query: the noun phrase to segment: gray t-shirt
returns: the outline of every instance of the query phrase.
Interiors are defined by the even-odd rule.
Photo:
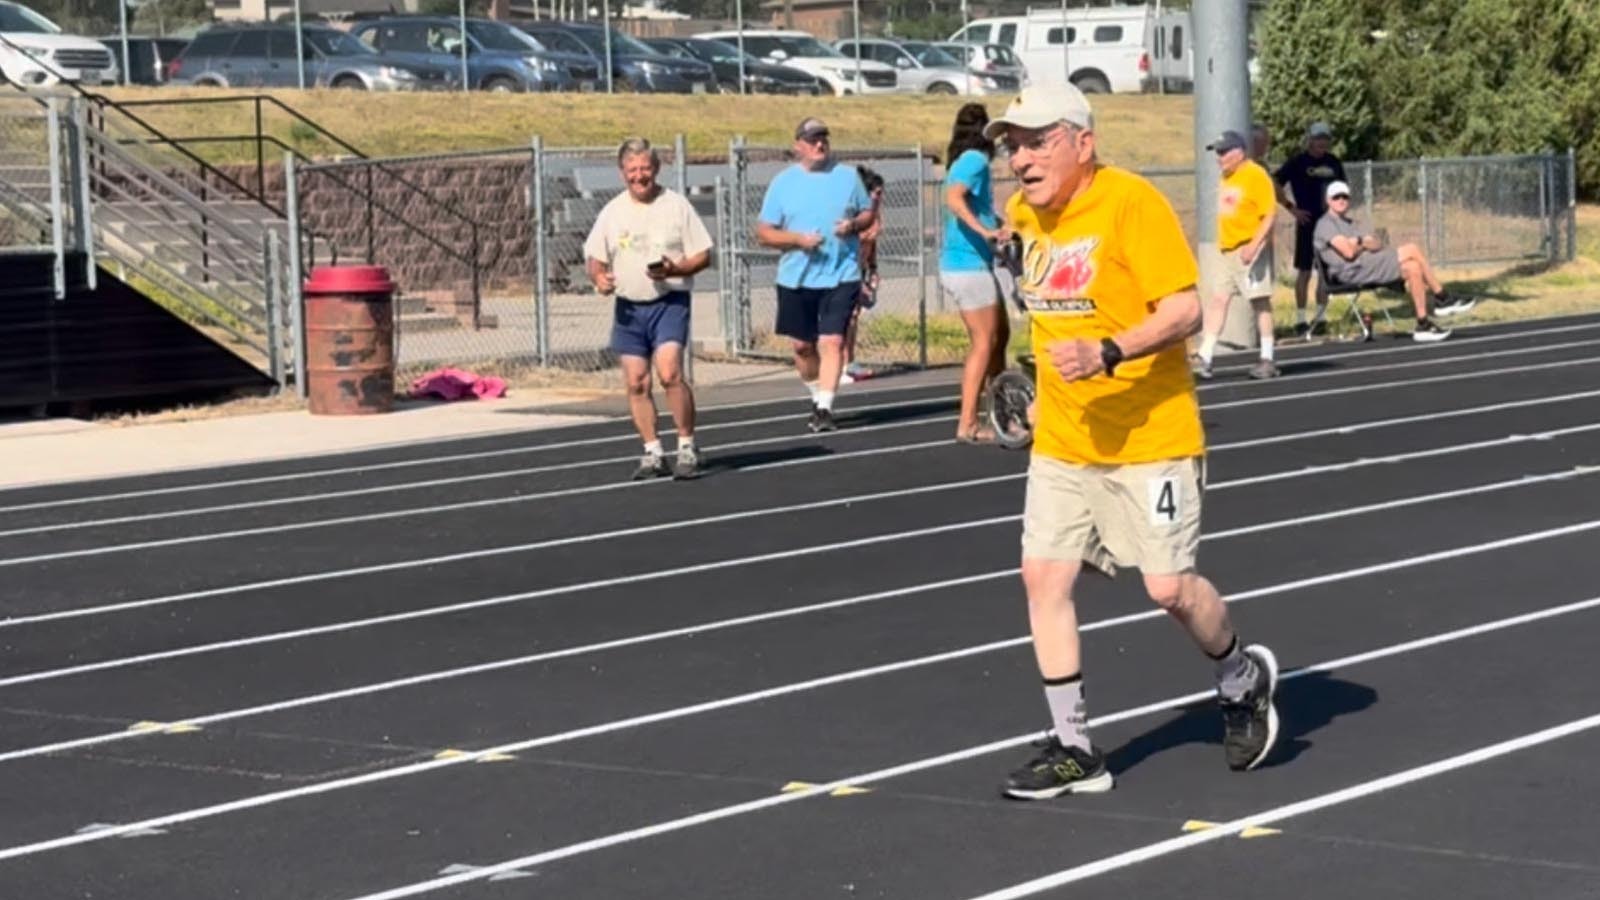
[[[1359,241],[1363,233],[1353,220],[1341,217],[1330,211],[1322,216],[1316,224],[1313,234],[1313,247],[1319,258],[1324,262],[1331,277],[1341,282],[1353,281],[1358,268],[1355,261],[1347,260],[1330,244],[1334,237],[1345,236]]]

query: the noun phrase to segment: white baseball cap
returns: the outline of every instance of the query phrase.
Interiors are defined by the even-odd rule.
[[[1093,128],[1093,114],[1088,100],[1078,88],[1070,84],[1037,84],[1025,88],[1008,106],[1002,116],[991,121],[984,129],[984,136],[992,140],[998,137],[1008,125],[1029,129],[1039,129],[1064,121],[1081,128]]]
[[[1351,192],[1350,188],[1347,183],[1340,181],[1334,181],[1329,184],[1325,192],[1325,199],[1330,200],[1337,195],[1342,194],[1348,196]]]

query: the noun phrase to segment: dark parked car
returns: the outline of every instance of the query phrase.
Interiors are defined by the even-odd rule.
[[[571,63],[576,59],[569,54],[552,52],[523,31],[502,22],[485,19],[467,19],[467,60],[469,83],[473,88],[501,92],[534,92],[576,89]],[[383,58],[405,64],[418,63],[460,70],[461,27],[458,18],[420,16],[379,19],[357,25],[350,33],[375,49]]]
[[[683,38],[652,38],[642,41],[651,49],[674,58],[695,60],[712,65],[720,91],[727,93],[801,94],[816,95],[821,93],[821,86],[814,77],[794,69],[763,62],[748,54],[743,55],[744,90],[740,89],[741,66],[740,54],[736,46],[721,41]]]
[[[619,91],[690,93],[703,93],[717,90],[711,65],[696,60],[678,59],[660,54],[616,29],[610,29],[610,45],[614,90]],[[562,33],[579,40],[598,61],[606,54],[606,31],[599,25],[576,23],[518,22],[517,26],[545,44],[547,35]]]
[[[240,26],[215,26],[199,33],[169,69],[169,79],[176,84],[223,87],[295,87],[298,83],[295,34],[293,26],[263,24]],[[442,66],[386,61],[375,50],[345,32],[321,26],[305,26],[303,32],[307,86],[393,91],[446,89],[459,83],[459,75]]]
[[[127,73],[129,83],[143,85],[158,85],[166,83],[168,67],[183,51],[189,43],[188,39],[129,35],[127,41],[129,54],[132,59],[131,65],[122,58],[123,43],[120,36],[103,37],[99,39],[111,52],[121,70]]]

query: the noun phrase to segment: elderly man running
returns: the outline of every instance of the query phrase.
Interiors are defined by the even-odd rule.
[[[1109,790],[1114,779],[1089,734],[1073,587],[1082,567],[1112,575],[1120,564],[1141,569],[1144,589],[1214,662],[1227,765],[1236,770],[1252,769],[1265,759],[1277,738],[1277,661],[1265,646],[1243,644],[1215,586],[1195,570],[1200,530],[1205,441],[1184,342],[1201,324],[1197,265],[1170,204],[1147,180],[1098,161],[1090,105],[1070,84],[1028,87],[985,132],[999,139],[1021,188],[1006,204],[1006,221],[1024,242],[1020,291],[1030,313],[1033,349],[1039,361],[1037,422],[1026,491],[1021,566],[1036,657],[1055,730],[1036,755],[1009,776],[1003,793],[1022,800]]]
[[[658,184],[660,158],[647,139],[631,138],[619,147],[618,164],[626,189],[603,207],[584,245],[588,274],[600,294],[616,294],[610,348],[618,355],[625,378],[631,415],[645,450],[633,477],[638,480],[670,474],[683,479],[696,477],[702,463],[694,440],[695,408],[691,387],[682,378],[683,351],[688,340],[693,276],[709,266],[712,241],[697,213],[683,196]],[[651,392],[651,362],[665,392],[678,434],[676,460],[669,469],[657,431],[657,412]]]

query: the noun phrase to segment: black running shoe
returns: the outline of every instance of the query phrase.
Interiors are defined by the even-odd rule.
[[[822,432],[830,432],[838,429],[831,410],[814,407],[812,413],[808,421],[807,426],[810,431],[815,433]]]
[[[1066,793],[1098,793],[1108,791],[1115,785],[1113,777],[1106,767],[1104,756],[1097,749],[1087,753],[1075,747],[1066,747],[1053,735],[1043,741],[1035,742],[1038,753],[1023,766],[1008,775],[1004,795],[1015,799],[1036,800],[1053,798]]]
[[[1274,701],[1278,677],[1278,664],[1271,651],[1262,645],[1249,645],[1243,651],[1257,666],[1256,685],[1239,701],[1221,699],[1220,704],[1224,722],[1224,749],[1228,766],[1235,771],[1245,771],[1257,767],[1270,752],[1277,738],[1279,721]]]

